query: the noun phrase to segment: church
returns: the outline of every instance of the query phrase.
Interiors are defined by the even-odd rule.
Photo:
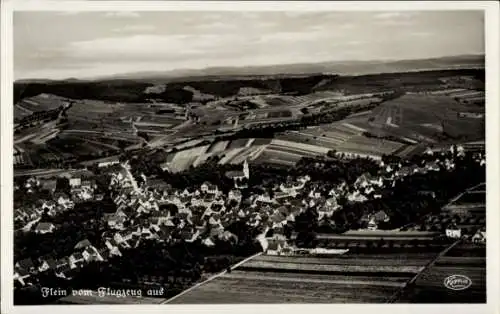
[[[237,182],[240,180],[245,179],[247,179],[248,180],[250,175],[249,166],[247,160],[245,160],[243,164],[243,170],[241,171],[229,171],[225,173],[226,177],[227,177],[234,180],[236,186],[238,186]]]

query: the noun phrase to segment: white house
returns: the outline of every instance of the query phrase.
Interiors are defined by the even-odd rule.
[[[450,238],[460,238],[461,236],[461,229],[455,228],[447,228],[445,232],[446,232],[446,236]]]
[[[74,177],[69,179],[69,184],[71,188],[77,188],[81,186],[81,178],[79,177]]]
[[[84,264],[85,262],[85,260],[82,253],[78,252],[76,252],[69,256],[69,264],[72,269],[76,268]]]
[[[217,194],[218,190],[218,188],[217,186],[207,182],[206,182],[201,185],[200,190],[205,193],[212,194]]]
[[[486,243],[486,232],[481,230],[478,230],[474,236],[472,237],[472,241],[475,243]]]

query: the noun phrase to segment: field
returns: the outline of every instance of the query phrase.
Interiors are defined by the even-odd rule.
[[[415,140],[431,143],[440,141],[445,132],[448,136],[466,138],[482,138],[481,129],[482,125],[480,119],[462,118],[458,116],[459,112],[464,112],[481,110],[456,101],[451,97],[444,95],[434,95],[408,94],[398,98],[384,103],[372,111],[371,115],[368,119],[369,124],[375,129],[379,129],[398,137],[405,136]]]
[[[207,303],[211,304],[238,303],[384,303],[425,265],[432,258],[433,254],[407,255],[358,255],[349,253],[343,256],[315,258],[311,257],[292,257],[259,255],[230,271],[168,302],[174,304],[196,304]]]
[[[454,202],[455,205],[470,204],[485,204],[486,202],[486,193],[484,192],[478,191],[480,192],[471,192],[463,194],[459,199]]]
[[[422,273],[411,288],[408,293],[400,302],[429,303],[486,303],[486,248],[464,244],[459,244],[442,257],[437,260],[435,264]],[[467,276],[471,281],[471,286],[464,290],[458,291],[447,289],[444,285],[444,280],[450,275],[460,275]]]
[[[262,153],[254,160],[257,163],[270,163],[284,165],[293,165],[304,157],[312,157],[326,154],[329,149],[323,146],[314,145],[293,141],[289,138],[285,136],[279,136],[279,139],[273,139],[270,144],[266,146]]]
[[[361,134],[367,130],[348,122],[352,120],[347,120],[317,127],[308,128],[304,130],[287,132],[280,134],[277,138],[281,140],[297,143],[306,144],[310,146],[316,146],[320,148],[331,149],[340,152],[351,153],[370,156],[381,156],[385,154],[391,154],[401,149],[405,144],[385,139],[368,138]]]

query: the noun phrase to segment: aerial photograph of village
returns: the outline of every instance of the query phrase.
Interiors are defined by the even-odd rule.
[[[343,12],[217,11],[135,12],[21,11],[13,14],[14,76],[14,208],[14,290],[14,305],[100,304],[391,303],[486,303],[485,31],[483,11],[361,11]]]

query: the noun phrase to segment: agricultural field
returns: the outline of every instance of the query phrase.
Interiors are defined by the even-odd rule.
[[[246,147],[249,141],[248,139],[239,139],[235,140],[232,140],[227,147],[228,150],[237,149]]]
[[[367,119],[370,125],[375,128],[379,128],[391,133],[395,136],[406,136],[420,141],[435,142],[439,141],[441,136],[445,133],[453,137],[476,138],[481,138],[481,127],[483,127],[480,121],[473,121],[478,119],[463,118],[459,117],[459,112],[466,112],[479,109],[462,104],[447,96],[435,95],[408,94],[398,98],[384,103],[373,110],[371,116]]]
[[[265,149],[253,162],[258,164],[262,163],[266,163],[285,166],[293,166],[303,157],[299,154],[295,154],[285,153],[280,151],[276,151]]]
[[[168,164],[170,171],[175,172],[180,172],[187,169],[196,162],[199,157],[205,153],[209,146],[205,145],[206,146],[201,146],[183,150],[176,153],[172,159]]]
[[[204,283],[192,290],[168,302],[174,304],[186,304],[209,303],[213,304],[230,303],[369,303],[384,303],[401,288],[431,259],[433,255],[359,255],[349,253],[343,256],[321,257],[298,257],[261,255],[253,258],[248,261],[212,280]]]
[[[229,143],[229,141],[218,141],[213,143],[212,143],[208,149],[207,148],[207,153],[220,153],[224,152]]]
[[[347,141],[339,145],[337,148],[338,151],[345,151],[378,156],[391,154],[395,151],[401,148],[404,144],[383,139],[368,138],[363,136],[356,136],[351,138]]]
[[[45,111],[56,109],[61,106],[68,103],[68,99],[54,95],[46,94],[40,94],[29,98],[25,98],[17,103],[16,106],[22,110],[28,111],[32,112]]]
[[[425,270],[410,289],[405,297],[399,302],[426,303],[486,303],[486,259],[485,255],[486,251],[485,247],[463,244],[459,244],[437,260],[435,264]],[[447,277],[453,275],[458,275],[467,276],[471,281],[470,287],[461,291],[448,289],[444,285],[444,281]]]
[[[464,194],[457,200],[453,203],[454,205],[473,204],[485,204],[486,202],[486,193],[484,192],[479,191],[477,192],[469,192]]]

